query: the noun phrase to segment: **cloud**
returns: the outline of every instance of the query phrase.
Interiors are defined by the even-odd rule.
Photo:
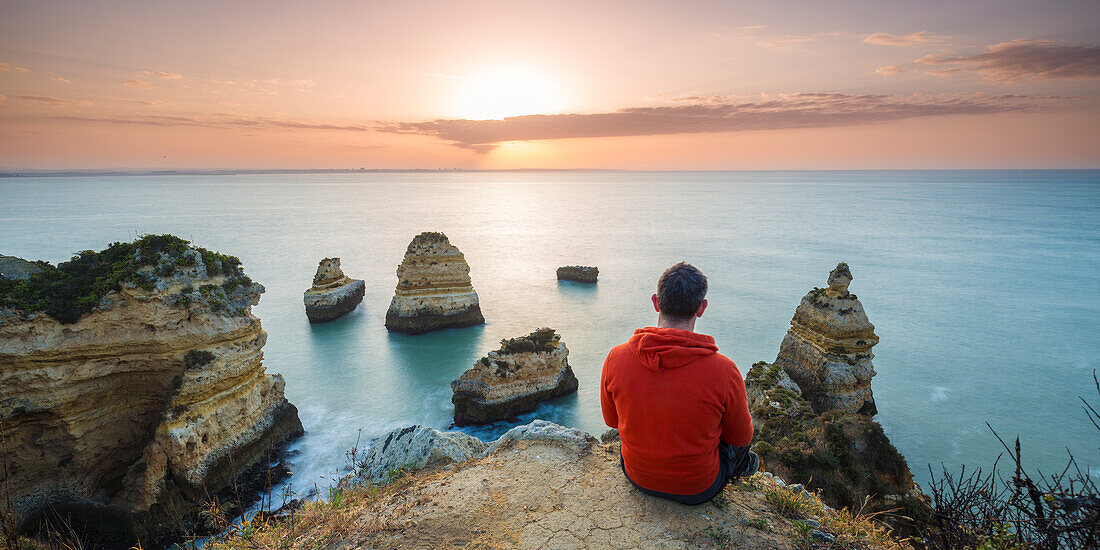
[[[875,72],[880,75],[886,76],[890,76],[898,74],[905,71],[905,69],[898,65],[889,65],[876,68]]]
[[[56,76],[55,76],[51,78],[55,81],[68,84],[69,83],[71,83],[71,80],[62,77]]]
[[[795,45],[815,41],[819,37],[816,35],[789,35],[773,37],[759,40],[755,43],[759,46],[776,49],[789,49]]]
[[[922,31],[905,35],[896,35],[884,33],[873,33],[864,38],[864,43],[888,46],[910,46],[925,43],[942,41],[944,38],[927,31]]]
[[[78,102],[49,96],[25,95],[16,96],[16,99],[26,101],[43,103],[51,105],[68,105],[75,104]]]
[[[23,67],[17,67],[19,66],[13,67],[6,63],[0,63],[0,72],[8,72],[13,71],[21,73],[27,73],[31,71]]]
[[[155,85],[147,82],[135,79],[131,79],[133,80],[128,80],[123,83],[124,85],[142,89],[146,89],[151,90],[158,89]]]
[[[260,117],[251,117],[226,113],[198,116],[154,115],[112,117],[108,116],[80,116],[76,115],[55,117],[62,120],[112,124],[178,127],[182,126],[225,129],[240,128],[269,129],[321,130],[362,132],[374,130],[373,126],[361,124],[341,124],[321,122],[310,122]]]
[[[7,99],[6,95],[0,94],[0,101],[6,101]]]
[[[998,113],[1039,111],[1068,98],[976,94],[891,96],[887,95],[857,95],[833,92],[766,95],[750,101],[738,96],[697,98],[693,103],[664,106],[625,108],[613,112],[586,114],[531,115],[492,120],[445,119],[420,122],[398,122],[379,127],[379,131],[433,136],[457,146],[480,152],[491,151],[498,143],[515,141],[683,134],[836,127],[945,115],[977,115]]]
[[[156,71],[146,70],[141,73],[150,76],[155,76],[164,79],[174,80],[181,79],[182,75],[175,73]]]
[[[930,55],[919,58],[916,62],[933,68],[928,73],[940,76],[962,73],[975,73],[987,79],[1007,83],[1048,80],[1100,78],[1100,47],[1079,45],[1069,45],[1047,40],[1019,39],[988,46],[983,53],[968,56]]]

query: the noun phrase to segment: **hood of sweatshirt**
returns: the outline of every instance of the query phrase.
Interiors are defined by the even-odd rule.
[[[718,349],[714,341],[713,337],[685,330],[666,328],[647,327],[637,330],[628,342],[628,347],[642,364],[649,369],[658,372],[667,369],[677,368],[690,363],[702,357],[708,356],[716,353]]]

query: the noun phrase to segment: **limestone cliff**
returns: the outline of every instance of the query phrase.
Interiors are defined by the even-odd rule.
[[[397,269],[398,283],[386,316],[386,328],[391,331],[416,334],[446,328],[470,326],[484,323],[477,295],[472,286],[469,274],[470,268],[460,250],[450,243],[446,235],[435,232],[425,232],[416,236],[408,246],[403,260]]]
[[[563,266],[556,269],[556,276],[558,280],[567,280],[588,283],[597,283],[599,271],[597,267],[591,266]]]
[[[532,411],[540,402],[577,391],[578,381],[568,362],[568,349],[553,329],[540,328],[525,337],[503,340],[500,349],[488,353],[452,383],[455,423],[460,426],[486,423],[513,418],[519,414]]]
[[[829,276],[829,289],[814,289],[800,302],[775,364],[757,362],[746,375],[746,388],[755,429],[754,446],[769,471],[822,492],[822,499],[834,506],[860,509],[869,498],[865,511],[894,510],[887,518],[899,531],[908,532],[928,515],[928,502],[916,484],[905,460],[872,417],[875,411],[870,384],[872,370],[870,348],[879,341],[855,295],[846,291],[852,275],[843,262]]]
[[[307,316],[311,323],[318,323],[332,321],[354,310],[365,296],[365,284],[363,280],[351,279],[344,274],[340,266],[340,258],[326,258],[320,261],[311,288],[306,291],[303,296]]]
[[[31,522],[48,508],[71,515],[77,531],[106,547],[128,547],[140,538],[147,548],[195,528],[196,506],[256,464],[266,465],[272,450],[303,430],[295,407],[284,398],[282,376],[266,374],[261,361],[266,335],[251,309],[265,289],[242,274],[237,259],[193,247],[174,237],[160,236],[114,245],[100,253],[85,252],[71,263],[49,269],[17,286],[5,286],[0,309],[0,417],[8,453],[11,495],[21,516]],[[52,314],[12,306],[42,298]],[[86,292],[74,301],[58,294],[57,280],[72,292]],[[79,278],[98,269],[106,275],[88,281]],[[93,305],[81,306],[82,300],[103,294]]]
[[[829,275],[827,289],[815,288],[804,297],[796,310],[789,329],[782,343],[775,363],[799,385],[803,395],[818,413],[833,410],[872,415],[877,413],[871,389],[871,379],[875,374],[871,349],[879,340],[859,300],[847,290],[852,277],[848,264],[840,263]]]

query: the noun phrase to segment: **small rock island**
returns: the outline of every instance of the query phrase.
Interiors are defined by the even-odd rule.
[[[513,418],[519,414],[532,411],[542,401],[576,392],[579,383],[568,362],[568,349],[552,328],[539,328],[527,336],[502,340],[500,348],[483,357],[451,384],[455,408],[454,421],[459,426],[488,423]]]
[[[340,257],[321,259],[314,277],[312,287],[305,292],[303,297],[307,316],[311,323],[321,323],[334,320],[354,310],[365,297],[365,284],[363,280],[351,279],[344,274],[340,266]]]
[[[470,268],[460,250],[450,243],[446,235],[438,232],[425,232],[416,236],[408,246],[403,260],[397,269],[398,283],[386,316],[385,326],[389,331],[416,334],[442,329],[477,325],[485,322],[480,308],[478,296],[472,286],[469,274]]]
[[[557,280],[565,280],[586,283],[596,283],[598,278],[599,271],[598,267],[592,266],[583,266],[576,265],[572,266],[567,266],[559,267],[556,271]]]

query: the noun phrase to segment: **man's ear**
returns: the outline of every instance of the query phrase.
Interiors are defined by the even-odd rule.
[[[705,309],[706,309],[708,304],[707,300],[704,299],[701,303],[700,306],[695,314],[696,317],[701,317],[704,313]]]
[[[660,312],[660,308],[658,304],[658,298],[657,294],[653,294],[651,298],[653,305],[655,311],[659,313]]]

